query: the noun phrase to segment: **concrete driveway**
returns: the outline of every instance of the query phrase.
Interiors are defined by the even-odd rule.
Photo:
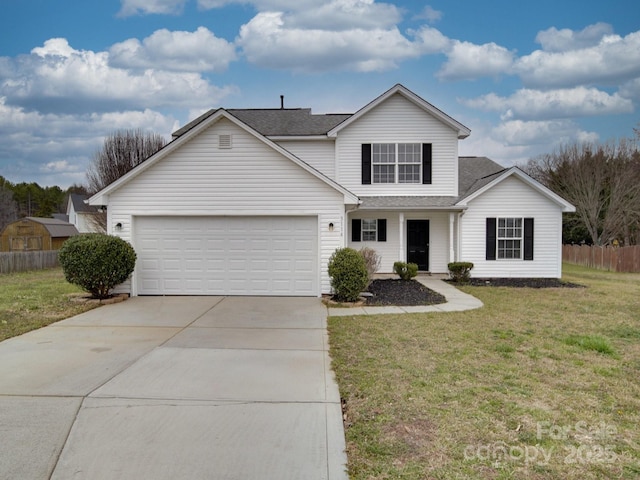
[[[326,323],[327,310],[317,298],[197,297],[136,297],[119,304],[104,306],[53,325],[0,343],[0,478],[51,479],[346,479],[344,441],[339,394],[330,369]]]

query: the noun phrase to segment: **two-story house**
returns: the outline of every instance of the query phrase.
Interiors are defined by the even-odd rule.
[[[469,129],[401,85],[396,85],[354,114],[313,115],[310,109],[212,109],[174,133],[172,142],[123,177],[89,199],[90,205],[107,207],[108,231],[131,242],[139,256],[131,281],[119,288],[134,295],[156,294],[277,295],[318,296],[331,290],[327,267],[331,254],[339,247],[372,247],[382,257],[381,272],[391,272],[394,261],[415,262],[424,272],[445,273],[450,261],[470,261],[476,265],[472,273],[478,277],[561,277],[562,212],[574,211],[574,207],[517,168],[505,168],[484,157],[458,157],[458,142],[471,134]]]

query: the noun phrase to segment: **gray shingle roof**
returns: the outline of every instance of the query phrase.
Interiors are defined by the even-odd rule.
[[[97,213],[97,207],[86,204],[84,201],[90,197],[87,195],[83,195],[79,194],[71,193],[70,198],[76,213],[80,213],[84,212],[89,213]]]
[[[504,167],[485,157],[459,157],[459,196],[394,196],[372,197],[361,197],[361,209],[415,209],[444,208],[453,207],[457,202],[483,187],[495,179],[497,175],[505,171]]]
[[[411,209],[448,208],[454,205],[458,197],[448,196],[382,196],[380,197],[360,197],[362,202],[359,208],[365,210],[370,209],[381,210],[388,209],[392,210],[399,209]]]
[[[486,157],[459,157],[459,191],[460,199],[468,196],[489,183],[496,178],[496,175],[507,169]]]
[[[353,114],[326,114],[316,115],[311,113],[311,109],[228,109],[226,111],[264,136],[303,136],[324,135],[329,131],[351,116]],[[205,120],[218,111],[217,109],[212,109],[184,126],[172,134],[174,138],[179,137]]]
[[[227,111],[263,135],[268,136],[293,136],[324,135],[330,130],[351,116],[351,114],[331,114],[315,115],[311,113],[311,109],[281,109],[251,110],[231,109]]]

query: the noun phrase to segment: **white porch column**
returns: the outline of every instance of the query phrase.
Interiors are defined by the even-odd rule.
[[[454,235],[454,230],[455,216],[454,212],[450,212],[449,215],[449,262],[455,262],[456,260],[455,256]]]
[[[406,260],[405,250],[404,233],[404,213],[400,212],[399,215],[399,256],[398,261],[405,262]]]

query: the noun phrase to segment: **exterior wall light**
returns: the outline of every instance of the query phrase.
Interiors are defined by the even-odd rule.
[[[329,231],[332,232],[334,231],[334,225],[333,223],[329,223]]]

